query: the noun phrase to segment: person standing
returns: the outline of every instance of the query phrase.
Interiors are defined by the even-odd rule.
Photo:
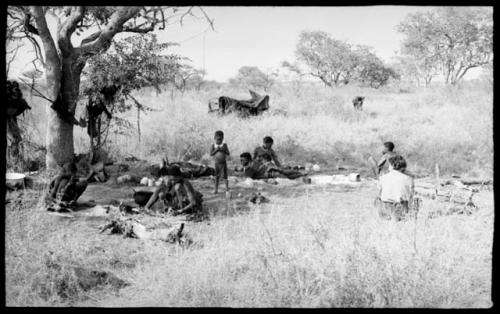
[[[228,178],[227,163],[226,158],[230,155],[227,144],[224,141],[224,132],[219,130],[215,132],[214,140],[216,141],[211,146],[210,152],[210,156],[214,156],[215,168],[215,187],[214,194],[218,194],[218,188],[220,179],[225,180],[226,192],[229,191]]]

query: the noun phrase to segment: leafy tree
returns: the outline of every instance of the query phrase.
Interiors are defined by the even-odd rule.
[[[386,66],[383,63],[375,61],[374,62],[370,61],[370,62],[364,64],[363,67],[359,73],[359,79],[361,83],[369,85],[370,87],[378,89],[380,87],[388,83],[389,79],[393,78],[395,79],[399,79],[399,76],[394,69]]]
[[[81,96],[89,101],[102,101],[111,112],[124,112],[136,107],[137,113],[137,126],[138,138],[140,143],[140,113],[152,110],[138,101],[131,95],[131,91],[151,86],[156,88],[161,93],[161,86],[173,81],[181,66],[180,61],[182,56],[171,54],[167,55],[163,54],[173,43],[159,43],[155,34],[146,34],[144,35],[134,35],[112,43],[110,49],[105,53],[97,55],[89,59],[87,66],[83,72],[84,80],[81,85]],[[92,136],[91,145],[93,150],[99,150],[100,134],[97,140],[98,145],[94,148]],[[126,121],[118,121],[117,126],[129,127]]]
[[[54,168],[58,165],[71,160],[74,154],[73,137],[73,127],[76,122],[74,115],[80,88],[80,81],[82,72],[89,59],[93,56],[103,53],[110,47],[112,40],[116,34],[128,32],[145,34],[157,29],[163,29],[173,21],[180,21],[187,16],[194,15],[193,8],[160,7],[156,6],[148,7],[132,6],[124,7],[114,6],[98,7],[76,6],[60,6],[56,7],[38,6],[9,6],[7,10],[8,18],[8,31],[11,38],[25,39],[33,45],[37,59],[42,63],[44,69],[48,93],[47,98],[51,99],[52,104],[48,110],[48,117],[49,125],[47,129],[46,144],[47,151],[46,160],[47,168]],[[80,35],[84,37],[79,43],[77,39]],[[210,22],[204,11],[200,9],[204,15]],[[49,23],[51,19],[54,23]]]
[[[175,87],[183,93],[191,85],[198,90],[200,89],[203,82],[203,78],[206,74],[204,70],[200,69],[196,69],[196,68],[186,63],[180,65],[178,70],[175,74],[175,77],[173,81]]]
[[[291,82],[294,94],[297,96],[300,95],[303,85],[303,78],[307,75],[303,69],[302,70],[298,63],[291,63],[287,61],[283,61],[281,64],[281,68],[284,69],[279,74],[283,80]]]
[[[445,7],[426,12],[420,12],[408,15],[406,19],[398,25],[397,30],[406,36],[402,44],[402,52],[418,60],[422,60],[423,64],[439,67],[443,74],[446,84],[456,85],[470,69],[488,64],[493,56],[492,46],[493,42],[493,29],[492,8]]]
[[[351,77],[354,65],[351,48],[349,44],[345,42],[331,38],[327,33],[320,31],[302,31],[299,35],[299,40],[296,47],[296,52],[297,59],[305,64],[309,68],[308,74],[319,79],[327,86],[337,85],[344,81],[348,81]]]
[[[403,56],[398,56],[394,65],[394,67],[397,67],[400,75],[415,83],[415,85],[420,86],[422,81],[424,86],[428,87],[433,79],[439,74],[439,69],[435,63],[431,62],[426,58],[418,59],[412,56],[407,55]]]
[[[272,74],[265,73],[257,67],[251,66],[243,66],[238,70],[238,74],[233,78],[228,81],[232,85],[246,88],[250,87],[252,89],[262,89],[266,92],[275,82],[275,73],[270,73]]]
[[[370,47],[364,46],[358,46],[356,50],[352,52],[354,56],[349,59],[354,63],[353,67],[354,77],[363,84],[364,84],[377,89],[382,86],[387,84],[390,78],[398,79],[399,75],[391,68],[387,66],[372,52]]]

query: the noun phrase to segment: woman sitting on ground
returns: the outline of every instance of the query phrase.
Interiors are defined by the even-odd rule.
[[[389,172],[381,176],[378,183],[379,194],[377,199],[379,214],[382,218],[389,219],[394,218],[398,221],[404,218],[405,215],[409,212],[409,208],[412,203],[414,194],[414,183],[413,178],[403,173],[406,168],[406,161],[401,155],[396,155],[388,158],[389,168]]]
[[[172,214],[194,213],[202,210],[202,194],[194,189],[189,180],[182,177],[182,174],[179,168],[174,166],[168,169],[167,175],[171,176],[168,180],[164,180],[161,185],[157,187],[145,207],[146,210],[150,210],[151,208],[159,199],[163,201],[166,206],[172,208]]]

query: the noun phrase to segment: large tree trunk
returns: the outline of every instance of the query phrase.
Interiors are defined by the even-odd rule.
[[[59,165],[72,161],[74,152],[73,141],[73,126],[59,118],[56,112],[49,107],[47,107],[48,121],[48,125],[46,139],[47,154],[46,155],[46,165],[48,169],[55,169]]]
[[[82,61],[77,62],[75,55],[62,59],[62,69],[59,82],[55,82],[58,78],[47,75],[47,84],[53,86],[60,85],[61,108],[59,113],[49,106],[47,109],[48,119],[48,125],[46,139],[47,154],[46,155],[46,165],[48,169],[53,169],[65,163],[73,161],[74,155],[74,143],[73,139],[74,115],[78,98],[80,79],[80,75],[84,65]],[[57,99],[58,93],[52,87],[50,98]],[[66,115],[67,119],[61,118],[61,115]]]

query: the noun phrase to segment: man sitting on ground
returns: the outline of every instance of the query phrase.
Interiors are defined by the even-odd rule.
[[[58,175],[50,182],[48,193],[45,198],[47,209],[51,211],[64,211],[68,210],[76,204],[76,200],[83,194],[88,185],[88,178],[94,175],[93,169],[87,178],[79,179],[76,174],[78,169],[75,163],[65,163]]]
[[[259,161],[257,162],[264,163],[263,156],[266,156],[264,155],[270,156],[271,159],[278,168],[281,168],[281,164],[275,152],[272,148],[273,142],[274,142],[272,138],[270,136],[266,136],[263,140],[263,145],[261,146],[256,147],[254,151],[253,159]]]
[[[160,186],[157,187],[145,207],[148,211],[156,202],[159,199],[163,200],[166,205],[172,208],[174,214],[194,213],[202,210],[202,198],[203,196],[200,192],[196,191],[188,180],[182,177],[182,173],[178,167],[170,167],[167,173],[170,177],[167,182],[163,181]]]
[[[379,193],[377,200],[379,209],[379,214],[382,218],[391,219],[392,216],[398,221],[404,218],[404,217],[409,211],[410,204],[412,204],[414,192],[414,183],[413,178],[401,172],[406,168],[406,162],[403,157],[396,155],[388,159],[389,167],[389,172],[381,176],[378,183]]]

